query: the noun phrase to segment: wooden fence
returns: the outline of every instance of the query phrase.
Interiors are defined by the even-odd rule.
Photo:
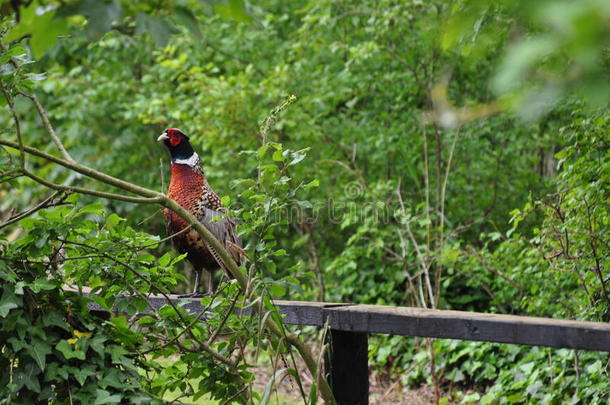
[[[457,311],[371,305],[290,301],[274,301],[287,324],[320,326],[329,325],[331,349],[326,359],[326,373],[339,405],[368,405],[368,334],[372,333],[481,341],[610,352],[610,323],[588,322],[545,318]],[[198,300],[191,300],[184,307],[195,313],[203,310]],[[148,299],[152,307],[159,308],[168,302],[162,297],[153,297]],[[185,300],[172,295],[171,300]]]

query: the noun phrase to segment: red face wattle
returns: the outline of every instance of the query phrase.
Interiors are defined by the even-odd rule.
[[[172,159],[172,162],[176,160],[182,160],[190,158],[195,152],[189,142],[189,137],[180,130],[176,128],[167,128],[156,140],[163,143],[163,144],[169,152]]]
[[[174,128],[170,128],[164,132],[168,135],[170,144],[175,147],[179,145],[185,136],[180,130]]]

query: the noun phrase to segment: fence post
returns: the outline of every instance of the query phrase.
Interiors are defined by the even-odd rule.
[[[326,353],[325,361],[326,375],[338,405],[368,405],[369,401],[368,397],[369,391],[368,368],[368,334],[361,332],[354,332],[331,329],[329,334],[326,336],[330,338],[330,350]]]

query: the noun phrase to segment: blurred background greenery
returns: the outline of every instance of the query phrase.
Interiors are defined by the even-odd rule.
[[[111,175],[162,191],[168,176],[167,156],[154,140],[165,127],[179,127],[188,134],[201,156],[211,185],[237,208],[248,206],[240,179],[257,178],[257,154],[239,152],[260,150],[259,127],[271,109],[291,94],[297,97],[266,136],[296,154],[273,155],[272,160],[306,159],[273,181],[307,186],[276,189],[291,201],[277,210],[273,229],[262,238],[251,237],[248,249],[261,250],[272,245],[278,254],[264,262],[264,276],[278,283],[277,298],[403,305],[601,321],[610,322],[610,147],[610,57],[610,2],[602,0],[564,1],[362,1],[322,0],[299,2],[273,1],[79,1],[2,2],[5,51],[23,61],[24,86],[37,94],[73,157]],[[610,389],[607,354],[440,340],[429,346],[422,340],[376,336],[370,350],[371,361],[404,385],[436,384],[451,398],[466,403],[607,403]],[[102,200],[106,210],[126,218],[132,227],[154,234],[165,235],[158,208]],[[0,185],[0,210],[24,209],[43,198],[43,192],[24,178]],[[28,100],[16,99],[27,144],[55,151]],[[37,175],[64,184],[87,185],[87,180],[48,164],[36,164]],[[0,110],[4,137],[13,137],[10,111]],[[0,75],[15,74],[5,55]]]

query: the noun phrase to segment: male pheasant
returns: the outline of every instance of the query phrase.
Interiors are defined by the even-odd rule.
[[[227,249],[236,262],[240,264],[240,257],[242,241],[236,234],[236,224],[234,219],[223,214],[227,211],[221,206],[221,201],[217,194],[210,188],[201,165],[199,157],[190,144],[188,136],[178,129],[174,128],[168,128],[158,138],[169,152],[171,159],[171,178],[167,195],[196,217]],[[208,272],[205,278],[206,290],[209,295],[213,292],[213,272],[222,267],[216,252],[208,246],[195,230],[191,229],[176,235],[173,239],[174,247],[182,254],[187,252],[187,259],[194,267],[196,274],[194,290],[191,296],[199,296],[199,285],[204,270]],[[164,212],[165,223],[168,234],[172,235],[184,230],[189,224],[172,211],[166,208]],[[221,219],[210,222],[215,217]]]

